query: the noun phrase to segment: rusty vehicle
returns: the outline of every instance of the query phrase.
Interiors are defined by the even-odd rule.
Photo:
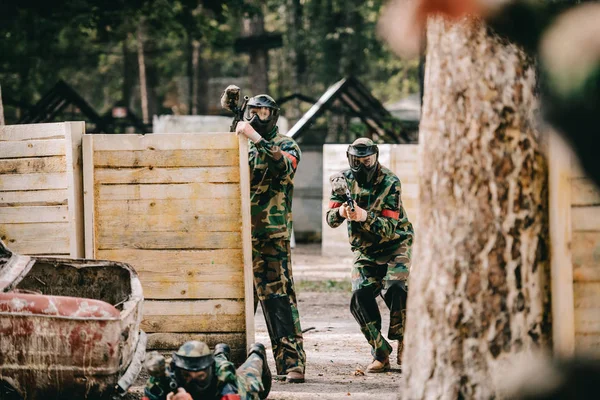
[[[142,288],[136,272],[127,264],[109,261],[26,256],[13,253],[0,240],[0,399],[46,400],[57,399],[110,399],[124,394],[141,371],[146,349],[146,334],[140,330],[143,298]]]

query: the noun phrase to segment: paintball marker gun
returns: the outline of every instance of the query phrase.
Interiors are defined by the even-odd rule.
[[[175,393],[177,392],[178,384],[171,372],[166,370],[166,366],[165,357],[156,351],[153,351],[147,355],[145,360],[144,365],[149,374],[153,377],[160,382],[160,387],[169,388],[169,391]]]
[[[332,188],[333,192],[345,198],[348,205],[353,213],[355,210],[354,205],[354,201],[352,198],[347,182],[345,178],[341,173],[337,173],[330,177],[330,181]]]
[[[236,128],[237,123],[242,120],[249,97],[244,95],[242,103],[238,108],[239,97],[240,98],[241,89],[234,85],[229,85],[224,91],[220,99],[222,108],[234,113],[234,117],[232,123],[230,127],[230,132],[234,132]]]

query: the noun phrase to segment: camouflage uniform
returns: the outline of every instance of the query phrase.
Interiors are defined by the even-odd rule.
[[[217,380],[215,387],[214,395],[211,399],[219,400],[228,394],[238,394],[242,400],[259,400],[259,394],[264,388],[263,383],[261,380],[263,365],[263,361],[259,355],[252,353],[242,365],[236,371],[233,363],[229,361],[224,354],[219,354],[215,355],[215,377]],[[151,400],[165,400],[170,391],[168,379],[161,380],[151,376],[148,380],[144,392],[145,397]],[[177,387],[184,385],[177,381],[171,367],[167,372],[171,379],[177,382]]]
[[[253,265],[255,293],[262,306],[268,329],[276,364],[277,373],[281,375],[294,371],[304,373],[305,363],[305,355],[291,268],[290,235],[292,224],[291,214],[293,190],[293,179],[301,154],[300,149],[293,139],[279,134],[276,128],[256,144],[249,140],[249,161],[251,172],[251,207],[253,250]]]
[[[399,179],[391,170],[379,165],[372,185],[362,188],[355,179],[351,170],[341,172],[348,183],[352,197],[357,205],[367,211],[366,222],[348,221],[348,229],[349,239],[354,256],[354,262],[352,272],[352,290],[351,311],[372,348],[373,357],[380,361],[387,359],[393,348],[381,335],[381,317],[375,298],[381,293],[390,311],[390,323],[388,338],[402,342],[406,311],[407,287],[406,281],[410,271],[414,230],[401,203],[401,184]],[[326,218],[329,226],[336,229],[345,219],[339,215],[339,207],[346,201],[344,197],[332,192]]]

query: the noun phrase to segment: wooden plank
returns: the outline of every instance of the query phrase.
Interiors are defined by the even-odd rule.
[[[159,265],[158,263],[153,263],[149,265],[138,262],[136,266],[134,259],[132,264],[129,260],[124,260],[128,263],[134,266],[139,275],[139,277],[145,281],[151,281],[168,283],[183,282],[193,283],[210,282],[240,282],[243,278],[243,266],[241,263],[229,264],[200,264],[193,261],[186,265],[181,265],[181,261],[177,267],[172,264]]]
[[[59,189],[57,190],[39,190],[17,191],[0,191],[0,207],[26,206],[61,205],[67,204],[67,189]]]
[[[586,357],[600,357],[600,333],[590,333],[586,334],[582,333],[577,333],[575,337],[576,337],[576,352]]]
[[[600,311],[596,308],[585,308],[581,309],[577,308],[579,309],[575,309],[575,333],[600,333]]]
[[[245,306],[244,311],[245,315],[246,337],[246,342],[248,349],[254,341],[255,334],[254,325],[254,280],[252,257],[251,220],[250,181],[250,172],[248,160],[248,141],[240,134],[239,141],[239,145],[240,175],[242,178],[240,182],[241,202],[242,224],[241,239],[243,252],[244,270],[244,284]]]
[[[222,300],[165,301],[149,300],[144,302],[144,316],[140,327],[146,332],[203,332],[207,333],[214,332],[245,332],[244,307],[244,302],[225,299]]]
[[[113,249],[111,250],[98,250],[97,255],[98,259],[113,260],[131,263],[135,268],[148,272],[155,272],[160,274],[164,271],[169,272],[175,272],[191,266],[198,266],[200,272],[202,270],[199,265],[241,265],[242,261],[242,249],[236,249],[190,250],[162,250],[140,249]]]
[[[592,180],[588,178],[574,178],[571,180],[572,188],[572,206],[581,206],[600,205],[600,190]]]
[[[125,151],[148,150],[178,150],[185,149],[189,150],[206,149],[236,149],[238,139],[236,133],[216,133],[197,135],[199,134],[153,134],[149,135],[129,134],[120,135],[116,139],[114,135],[106,134],[99,134],[95,135],[94,144],[94,151]]]
[[[83,190],[84,214],[84,253],[86,258],[96,258],[97,254],[95,230],[96,200],[98,197],[97,193],[98,189],[95,185],[94,172],[94,134],[84,134],[82,138]]]
[[[122,151],[96,151],[94,154],[94,163],[95,167],[109,167],[113,168],[120,167],[197,167],[220,166],[234,166],[238,165],[238,153],[237,149],[178,149],[174,150],[144,150]]]
[[[574,294],[574,304],[576,309],[596,309],[600,315],[600,282],[577,282],[573,284]]]
[[[573,207],[571,211],[572,219],[572,227],[573,231],[600,231],[600,207],[594,206],[584,206],[582,207]]]
[[[574,278],[574,282],[600,282],[600,265],[597,265],[593,267],[574,267],[573,274]]]
[[[50,157],[28,158],[0,159],[0,174],[18,174],[41,173],[47,173],[66,172],[66,156],[52,156]]]
[[[203,232],[191,234],[186,232],[142,232],[140,233],[123,231],[119,233],[115,232],[108,232],[97,231],[96,245],[98,249],[137,248],[140,249],[215,249],[238,248],[242,247],[238,232]]]
[[[98,184],[126,184],[149,183],[182,183],[201,182],[230,183],[239,182],[239,170],[235,167],[204,167],[182,168],[161,168],[144,167],[140,168],[102,169],[95,168],[95,182]]]
[[[176,215],[182,217],[189,216],[189,218],[194,218],[201,215],[215,215],[222,214],[240,216],[240,201],[233,199],[215,199],[193,200],[145,200],[105,201],[101,199],[96,202],[97,214],[105,216],[118,216],[122,218],[129,216],[133,219],[137,215]]]
[[[233,279],[227,282],[171,282],[167,284],[161,281],[152,281],[142,280],[142,284],[145,299],[164,299],[166,300],[175,298],[184,299],[244,299],[244,288],[243,281],[241,278],[237,281]]]
[[[156,232],[185,232],[189,234],[195,234],[205,232],[239,232],[241,229],[241,219],[239,215],[231,214],[203,215],[191,215],[187,213],[184,215],[172,215],[168,214],[154,215],[148,215],[142,218],[136,218],[132,219],[126,218],[116,218],[112,215],[106,215],[100,214],[97,218],[97,227],[98,231],[108,235],[112,232],[117,233],[126,230],[130,233],[141,233],[149,231]]]
[[[570,244],[572,232],[571,227],[571,153],[558,135],[550,133],[548,149],[549,169],[549,212],[551,251],[551,274],[552,312],[553,320],[561,322],[553,325],[553,343],[554,351],[558,356],[568,357],[572,356],[575,346],[575,323],[573,291],[573,277]]]
[[[100,185],[98,191],[100,199],[119,200],[139,200],[150,199],[154,200],[171,199],[185,199],[222,198],[239,199],[240,193],[239,184],[235,183],[186,183],[184,184],[149,184],[137,185],[133,184],[117,185]]]
[[[590,267],[593,266],[600,266],[600,232],[573,232],[573,239],[571,245],[573,257],[573,263],[575,267],[586,266]]]
[[[70,253],[72,258],[82,258],[85,256],[84,241],[85,232],[84,227],[83,181],[81,155],[82,149],[82,136],[85,131],[85,122],[80,121],[78,122],[69,122],[65,123],[65,139],[67,143],[66,163],[67,165],[66,177],[69,189],[68,194],[68,215],[70,239]]]
[[[184,343],[188,341],[195,340],[204,342],[213,349],[216,344],[223,343],[228,344],[232,349],[237,348],[245,348],[245,333],[153,333],[148,335],[147,349],[160,350],[168,350],[177,349]]]
[[[0,238],[10,247],[12,251],[23,254],[62,254],[69,253],[69,242],[68,223],[35,223],[33,224],[4,224],[0,225]]]
[[[62,173],[36,173],[34,174],[16,174],[0,175],[0,191],[38,190],[53,189],[68,189],[66,174]]]
[[[24,223],[49,222],[68,222],[68,211],[67,206],[24,206],[20,207],[0,207],[0,224],[9,223],[17,224]]]
[[[0,126],[0,141],[16,141],[48,139],[57,139],[64,138],[64,123],[45,123],[41,124],[28,124],[4,126]]]
[[[11,158],[22,158],[48,156],[62,156],[66,154],[66,141],[63,139],[53,139],[51,140],[19,141],[10,141],[2,142],[0,149],[0,159]]]

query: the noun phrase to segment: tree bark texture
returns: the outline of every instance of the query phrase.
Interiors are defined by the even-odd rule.
[[[405,351],[403,363],[406,379],[402,394],[405,399],[486,399],[502,397],[501,385],[504,372],[533,350],[549,348],[551,337],[550,320],[547,184],[547,168],[539,135],[532,118],[537,108],[534,64],[517,47],[503,42],[490,32],[483,23],[473,20],[451,23],[437,17],[428,23],[424,105],[420,131],[420,212],[409,294]]]

